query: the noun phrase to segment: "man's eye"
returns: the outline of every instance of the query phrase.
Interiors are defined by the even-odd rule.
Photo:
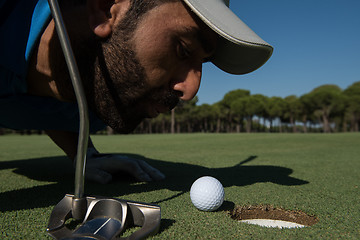
[[[177,45],[177,53],[178,57],[182,60],[189,58],[191,56],[191,52],[183,42],[179,42]]]

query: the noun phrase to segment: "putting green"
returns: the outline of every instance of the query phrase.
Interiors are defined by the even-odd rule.
[[[94,143],[101,152],[123,153],[133,157],[145,158],[148,163],[159,169],[167,176],[166,180],[158,182],[139,183],[129,180],[123,175],[118,175],[111,184],[104,185],[87,182],[85,186],[85,194],[103,196],[157,204],[161,207],[161,224],[159,233],[149,239],[281,239],[360,239],[360,203],[355,199],[360,199],[359,183],[360,155],[360,133],[342,133],[340,134],[174,134],[93,136]],[[72,164],[47,136],[26,136],[8,135],[0,137],[0,211],[1,239],[52,239],[45,234],[49,217],[55,205],[68,193],[73,193],[74,185],[74,174]],[[241,223],[231,218],[231,212],[237,207],[248,207],[250,206],[271,206],[291,211],[300,211],[317,218],[318,222],[310,227],[286,229],[270,228]],[[216,212],[205,212],[197,210],[191,203],[189,191],[192,184],[198,177],[209,175],[218,179],[224,187],[225,193],[224,203]]]

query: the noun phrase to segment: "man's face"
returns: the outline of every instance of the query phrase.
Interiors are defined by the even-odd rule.
[[[150,90],[157,94],[166,94],[175,90],[177,98],[184,100],[191,100],[196,94],[199,89],[202,71],[202,65],[205,60],[211,56],[215,48],[216,40],[216,35],[209,29],[202,25],[199,26],[191,14],[181,2],[164,4],[152,10],[143,18],[135,32],[133,37],[135,49],[137,57],[145,72],[146,77],[145,81]],[[143,103],[148,116],[155,117],[160,113],[168,111],[174,107],[150,101]]]
[[[202,71],[202,65],[215,51],[217,35],[209,29],[201,22],[180,2],[171,2],[163,4],[148,11],[137,24],[135,29],[131,33],[127,32],[126,21],[120,22],[110,39],[102,45],[103,55],[99,57],[95,65],[94,93],[95,105],[95,110],[102,119],[113,128],[121,132],[131,132],[144,118],[155,117],[160,113],[167,112],[176,106],[179,100],[191,100],[196,94],[199,88]]]

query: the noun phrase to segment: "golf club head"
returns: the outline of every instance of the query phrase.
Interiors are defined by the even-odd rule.
[[[101,240],[110,239],[143,239],[150,235],[156,234],[160,227],[161,215],[161,211],[158,205],[143,203],[112,198],[96,197],[86,197],[87,205],[87,209],[85,217],[81,225],[74,230],[70,230],[66,225],[66,221],[72,217],[74,195],[67,194],[54,208],[50,218],[47,230],[48,234],[55,239],[71,239],[75,240],[86,239],[97,239]],[[142,228],[127,237],[121,237],[121,234],[130,226],[139,226]]]

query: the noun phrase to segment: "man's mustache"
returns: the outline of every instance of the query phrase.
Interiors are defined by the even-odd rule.
[[[179,91],[171,90],[169,91],[159,99],[156,99],[155,97],[155,101],[164,106],[168,107],[169,109],[170,110],[174,108],[179,104],[180,100],[180,96],[182,95]]]

